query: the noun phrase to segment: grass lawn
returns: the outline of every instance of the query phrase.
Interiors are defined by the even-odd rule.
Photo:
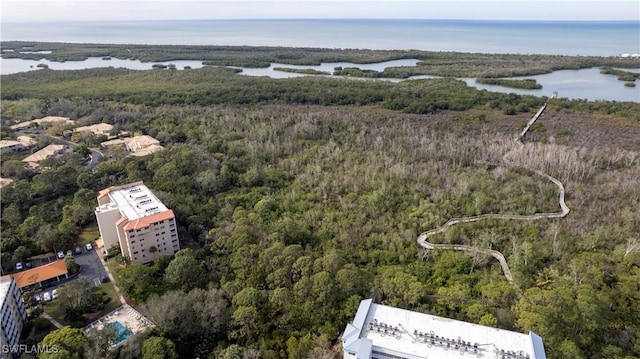
[[[101,236],[100,235],[98,226],[95,224],[90,225],[92,226],[85,227],[82,231],[78,236],[80,244],[83,244],[90,243],[93,245],[95,244],[94,240]]]
[[[110,282],[101,285],[99,288],[107,294],[105,295],[111,298],[111,299],[100,312],[93,314],[88,319],[87,324],[104,315],[109,313],[122,305],[115,290],[114,284]]]
[[[109,282],[110,283],[105,283],[97,287],[92,288],[92,290],[98,290],[104,292],[103,298],[107,297],[112,298],[101,311],[94,313],[88,313],[84,315],[85,320],[83,326],[106,314],[118,308],[121,304],[114,287],[113,283]],[[71,324],[64,319],[64,311],[60,305],[60,301],[56,299],[48,303],[44,307],[44,311],[63,325],[67,325]]]

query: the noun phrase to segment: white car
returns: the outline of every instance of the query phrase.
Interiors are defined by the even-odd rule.
[[[35,300],[39,302],[40,300],[41,302],[42,298],[40,294],[36,294],[34,297]]]
[[[59,259],[63,259],[65,256],[65,255],[63,251],[59,251],[57,254],[57,256]]]
[[[56,299],[57,297],[57,289],[54,289],[51,293],[52,299]]]
[[[85,247],[87,251],[91,251],[92,249],[92,245],[89,243],[88,242],[85,246]]]
[[[23,263],[21,262],[17,262],[15,265],[16,271],[20,271],[24,269]]]
[[[47,302],[52,300],[51,293],[49,292],[44,292],[42,295],[43,300]]]

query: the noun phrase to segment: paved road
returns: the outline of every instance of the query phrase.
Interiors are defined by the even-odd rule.
[[[90,157],[91,155],[91,160],[88,166],[91,169],[95,168],[98,164],[101,159],[103,158],[103,154],[100,152],[96,150],[90,149],[91,152]]]
[[[95,168],[103,157],[102,153],[98,151],[93,149],[89,149],[91,153],[90,154],[91,159],[88,165],[89,168],[91,169]],[[75,149],[78,145],[77,143],[70,141],[60,137],[43,134],[43,135],[56,141],[61,142],[66,145],[67,145],[71,148]]]

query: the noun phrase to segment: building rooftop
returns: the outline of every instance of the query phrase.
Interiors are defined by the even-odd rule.
[[[19,288],[23,288],[27,286],[63,275],[68,273],[65,262],[64,260],[58,260],[53,262],[14,274],[13,276],[16,281]]]
[[[360,307],[352,324],[348,324],[342,338],[345,351],[366,355],[362,351],[377,351],[411,359],[442,358],[459,358],[465,354],[479,358],[539,359],[546,358],[542,341],[535,333],[524,334],[450,319],[377,304],[368,299],[361,302]]]
[[[13,182],[13,179],[7,178],[0,178],[0,188],[2,188]]]
[[[48,116],[43,118],[24,122],[14,125],[9,127],[11,128],[9,129],[16,130],[28,127],[35,124],[39,125],[45,122],[57,123],[59,122],[63,123],[70,124],[74,123],[74,121],[64,117],[54,116]]]
[[[7,275],[5,276],[1,276],[0,279],[0,303],[3,303],[8,294],[11,283],[11,276]]]
[[[99,197],[109,196],[110,203],[104,204],[98,207],[95,211],[98,213],[118,208],[122,215],[132,222],[126,226],[134,226],[131,228],[125,228],[126,230],[148,226],[150,224],[168,218],[173,218],[173,212],[166,207],[141,181],[123,186],[113,187],[100,191]]]
[[[26,147],[29,147],[34,145],[38,142],[36,140],[31,137],[22,135],[17,137],[17,141],[21,143]]]
[[[63,150],[65,146],[63,145],[57,145],[51,144],[38,151],[34,153],[22,160],[24,162],[39,162],[56,154]]]
[[[110,124],[102,123],[98,123],[100,124],[97,124],[86,126],[79,127],[74,130],[76,132],[84,132],[86,131],[91,132],[97,134],[107,133],[113,130],[114,126]]]
[[[8,147],[18,145],[22,145],[22,143],[18,141],[14,140],[0,140],[0,148]]]

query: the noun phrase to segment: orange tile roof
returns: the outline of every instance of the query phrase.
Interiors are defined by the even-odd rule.
[[[128,223],[124,225],[124,230],[131,230],[143,228],[149,226],[155,222],[171,219],[176,217],[175,216],[172,210],[168,210],[161,212],[157,213],[147,216],[139,218]]]
[[[13,276],[16,281],[19,288],[22,288],[34,284],[34,279],[36,284],[37,283],[63,275],[68,273],[64,260],[59,260],[28,270],[14,274]]]
[[[99,191],[98,199],[100,199],[109,194],[111,190],[111,188],[107,188]]]

